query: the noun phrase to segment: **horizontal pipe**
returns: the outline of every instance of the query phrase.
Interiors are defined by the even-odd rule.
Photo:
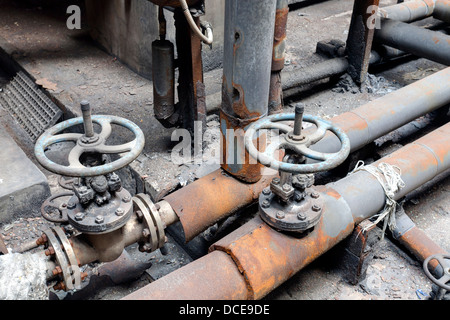
[[[450,36],[447,35],[441,32],[430,30],[402,22],[388,19],[382,19],[380,28],[375,30],[374,41],[378,42],[415,55],[421,57],[446,65],[450,65]]]
[[[356,224],[360,221],[374,215],[384,207],[385,196],[384,191],[376,178],[364,171],[359,171],[339,181],[319,188],[324,204],[322,217],[314,229],[307,236],[298,237],[278,232],[271,228],[258,217],[253,219],[210,247],[211,253],[195,261],[197,266],[203,265],[203,261],[211,261],[211,255],[218,251],[223,251],[229,255],[229,260],[234,262],[233,268],[237,270],[234,276],[245,279],[248,291],[244,292],[240,291],[233,295],[233,299],[261,299],[314,260],[351,234]],[[425,179],[430,180],[450,166],[450,124],[446,125],[374,164],[385,162],[399,166],[407,187],[394,197],[398,199],[421,185]],[[224,272],[222,264],[216,263],[200,269],[193,268],[188,265],[152,283],[130,295],[126,299],[152,299],[157,295],[159,299],[176,298],[172,293],[177,292],[181,297],[187,297],[191,300],[202,299],[204,290],[210,291],[210,284],[208,280],[218,273],[230,275],[232,271]],[[229,297],[227,284],[216,288],[214,298]],[[179,279],[199,279],[195,287],[186,285]],[[358,202],[371,203],[374,198],[376,205],[359,205],[357,213],[352,206]],[[226,279],[234,284],[238,279]],[[366,201],[369,196],[372,201]],[[421,154],[417,153],[419,147]],[[223,291],[224,295],[219,294]]]
[[[436,3],[435,8],[433,13],[433,17],[436,19],[443,21],[447,23],[450,23],[450,0],[437,0]]]
[[[450,67],[434,74],[349,112],[345,113],[333,118],[331,122],[338,126],[348,134],[353,152],[368,144],[376,139],[417,118],[450,103],[450,91],[447,86],[450,81]],[[185,239],[188,241],[218,221],[254,203],[262,190],[270,184],[273,175],[265,176],[258,182],[254,184],[247,184],[227,175],[222,170],[218,170],[204,177],[181,189],[176,191],[164,198],[171,206],[181,221],[185,235]],[[333,135],[329,135],[310,148],[323,152],[333,152],[338,151],[340,144],[339,139]]]
[[[407,22],[411,22],[422,19],[426,18],[432,15],[435,8],[436,0],[419,0],[417,1],[411,1],[405,2],[382,8],[380,8],[379,13],[381,17],[399,21]]]

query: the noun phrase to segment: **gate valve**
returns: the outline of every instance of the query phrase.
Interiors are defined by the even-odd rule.
[[[302,233],[312,228],[319,222],[322,212],[323,203],[320,198],[320,193],[314,189],[314,174],[332,169],[343,163],[350,153],[350,141],[344,131],[327,121],[311,115],[305,115],[303,105],[297,104],[294,114],[278,114],[266,117],[252,124],[247,130],[244,140],[245,146],[250,155],[260,163],[268,167],[279,171],[279,178],[274,178],[269,188],[264,189],[259,198],[259,211],[262,219],[272,227],[281,231]],[[338,137],[341,143],[341,149],[335,153],[324,153],[313,150],[309,148],[324,138],[329,130]],[[253,140],[261,134],[260,130],[278,130],[281,134],[268,145],[263,152],[259,151],[254,144]],[[312,133],[303,131],[303,122],[313,123],[318,128]],[[282,149],[286,150],[282,161],[275,159],[275,152]],[[293,121],[293,128],[284,122]],[[313,159],[314,163],[306,163],[306,159]]]
[[[38,140],[35,147],[35,155],[41,165],[52,172],[69,177],[77,177],[72,186],[73,196],[69,199],[64,208],[58,208],[61,216],[57,218],[60,223],[68,222],[76,229],[84,233],[97,234],[110,232],[122,227],[128,220],[133,212],[133,205],[131,201],[131,194],[123,188],[119,177],[114,171],[121,169],[136,159],[144,148],[145,140],[142,130],[135,123],[123,118],[106,115],[91,116],[91,107],[87,101],[82,101],[81,105],[82,117],[65,121],[47,130]],[[62,142],[74,142],[75,146],[68,153],[68,165],[58,164],[49,159],[46,154],[47,147]],[[113,124],[126,128],[135,136],[131,142],[119,145],[106,144],[113,131],[112,126]],[[67,130],[83,124],[84,133],[67,133]],[[110,162],[108,157],[114,154],[121,155],[117,160]],[[94,132],[94,123],[100,125],[101,129],[99,133]],[[49,215],[43,214],[44,218],[49,219]]]

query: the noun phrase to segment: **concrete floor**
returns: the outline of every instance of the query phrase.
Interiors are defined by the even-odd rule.
[[[152,82],[136,74],[97,47],[87,36],[87,30],[68,31],[60,14],[45,7],[33,6],[24,11],[24,5],[13,5],[12,1],[0,0],[0,6],[7,10],[0,10],[0,47],[5,51],[36,80],[44,79],[49,83],[48,92],[56,103],[65,111],[67,117],[80,115],[79,102],[87,98],[94,107],[94,114],[111,114],[127,118],[139,125],[148,138],[144,152],[132,166],[130,177],[137,180],[130,191],[139,192],[145,186],[156,194],[187,183],[215,168],[208,166],[199,168],[191,165],[178,166],[170,161],[170,152],[174,144],[170,138],[173,130],[164,128],[153,118]],[[421,268],[421,264],[398,247],[396,243],[387,238],[375,248],[376,254],[367,271],[367,277],[354,287],[345,281],[343,271],[336,258],[342,251],[342,247],[336,247],[307,267],[269,295],[266,299],[283,300],[396,300],[419,300],[416,289],[428,293],[432,284],[425,276]],[[300,6],[289,14],[288,31],[288,56],[286,70],[301,68],[325,59],[314,53],[317,41],[331,38],[345,41],[350,20],[352,1],[342,0],[329,0],[305,7]],[[419,192],[405,204],[405,209],[412,220],[443,248],[450,252],[450,201],[450,181],[447,174],[429,188]],[[200,239],[189,247],[182,247],[170,236],[168,257],[157,253],[141,255],[134,246],[126,249],[135,261],[150,261],[154,264],[135,281],[118,286],[111,286],[95,293],[85,295],[84,299],[117,299],[193,260],[193,251],[200,252],[205,249],[204,238]],[[332,92],[337,83],[326,80],[314,85],[304,87],[295,99],[306,104],[308,113],[329,118],[357,107],[386,94],[386,90],[371,92]],[[370,69],[385,86],[381,89],[395,90],[446,67],[423,59],[414,59],[386,68]],[[36,238],[48,223],[35,215],[30,218],[14,221],[7,225],[0,226],[0,230],[8,245],[12,247]],[[222,71],[218,69],[205,74],[207,94],[213,94],[220,91]],[[32,145],[20,133],[20,128],[11,124],[14,128],[16,141],[33,161]],[[48,178],[53,192],[60,190],[55,175],[41,168]],[[209,118],[212,132],[218,127],[213,116]],[[393,0],[381,0],[382,6],[397,2]],[[250,216],[255,213],[250,211],[243,216]],[[4,116],[2,122],[12,120]],[[194,169],[196,174],[189,175]],[[404,141],[394,147],[400,147]]]

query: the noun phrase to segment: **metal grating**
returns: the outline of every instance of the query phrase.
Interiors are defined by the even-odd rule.
[[[63,113],[44,93],[33,81],[22,72],[19,72],[11,82],[5,87],[0,95],[0,105],[8,111],[18,122],[27,133],[31,140],[34,142],[41,136],[44,131],[54,125],[61,117]]]

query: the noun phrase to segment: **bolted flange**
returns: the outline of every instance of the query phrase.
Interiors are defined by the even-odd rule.
[[[262,192],[259,198],[259,212],[262,219],[273,228],[280,231],[302,233],[307,231],[314,227],[321,219],[323,203],[318,192],[312,188],[308,188],[302,197],[294,197],[289,201],[282,201],[274,194],[266,195]]]

